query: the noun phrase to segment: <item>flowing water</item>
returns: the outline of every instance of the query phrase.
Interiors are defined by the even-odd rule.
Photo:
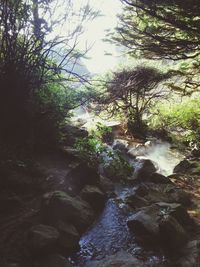
[[[129,230],[126,223],[131,212],[127,206],[121,201],[127,193],[135,189],[130,187],[122,186],[120,187],[116,185],[116,188],[115,192],[117,196],[108,200],[103,211],[97,220],[85,234],[80,238],[80,250],[73,260],[74,260],[74,266],[79,267],[83,267],[88,262],[95,260],[101,260],[107,256],[112,255],[120,251],[126,251],[140,259],[149,267],[159,266],[170,266],[162,251],[158,249],[145,249],[138,245],[133,234]],[[149,146],[142,146],[138,149],[135,149],[135,145],[129,148],[134,150],[137,154],[137,159],[151,159],[157,167],[159,172],[166,176],[172,174],[174,168],[183,157],[170,149],[170,144],[157,141]],[[139,169],[139,165],[135,161],[134,165]]]

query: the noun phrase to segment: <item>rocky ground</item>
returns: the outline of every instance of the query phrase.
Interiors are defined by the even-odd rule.
[[[198,224],[199,216],[199,160],[186,160],[177,166],[173,175],[169,177],[156,173],[156,168],[150,160],[140,160],[140,168],[137,173],[122,182],[134,189],[121,197],[116,196],[114,192],[115,177],[106,177],[105,172],[100,175],[97,170],[88,167],[86,163],[77,159],[75,150],[69,148],[46,154],[37,154],[29,161],[19,161],[8,159],[2,159],[0,171],[1,180],[0,223],[0,266],[5,267],[70,267],[71,263],[67,259],[69,255],[79,250],[79,241],[81,236],[95,220],[101,212],[107,199],[111,197],[128,208],[130,212],[126,225],[135,236],[138,243],[144,246],[161,247],[169,259],[168,263],[165,263],[161,266],[176,267],[200,267],[200,232]],[[148,266],[142,260],[122,250],[115,255],[111,255],[99,260],[88,262],[85,266],[92,267],[100,267],[117,266],[121,267],[138,266]],[[122,145],[117,148],[124,155],[129,158],[127,150]],[[154,267],[162,265],[150,265]]]

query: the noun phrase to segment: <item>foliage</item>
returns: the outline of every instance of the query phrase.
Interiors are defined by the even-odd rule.
[[[160,83],[170,77],[170,75],[159,72],[158,70],[151,67],[145,67],[140,66],[133,69],[126,70],[124,69],[118,72],[113,73],[113,75],[107,82],[105,86],[106,87],[103,96],[98,99],[99,103],[103,105],[104,108],[107,107],[107,111],[112,115],[121,112],[125,115],[129,122],[133,124],[136,123],[138,127],[138,130],[142,130],[143,126],[142,118],[144,114],[153,104],[157,100],[166,96],[166,92],[162,86],[158,87]]]
[[[112,150],[107,146],[103,145],[103,143],[99,140],[92,136],[90,136],[78,140],[74,146],[78,149],[80,158],[91,166],[95,168],[98,168],[100,164],[102,164],[105,174],[107,177],[117,179],[122,179],[126,178],[131,175],[133,169],[120,153],[121,152],[118,153]]]
[[[125,5],[122,13],[119,17],[119,23],[116,28],[116,32],[111,34],[111,41],[123,46],[127,48],[127,52],[134,57],[144,57],[150,59],[164,59],[165,64],[169,64],[170,68],[174,68],[175,62],[181,61],[181,64],[177,64],[175,71],[179,78],[177,85],[171,84],[170,85],[172,89],[178,89],[184,93],[199,89],[199,74],[200,60],[199,56],[200,34],[199,27],[200,29],[200,6],[198,0],[193,0],[189,1],[185,0],[182,1],[178,0],[169,1],[159,0],[154,1],[152,0],[147,1],[145,0],[120,0]]]
[[[99,140],[92,136],[91,136],[83,138],[79,139],[78,139],[75,145],[76,148],[78,149],[80,158],[84,161],[88,162],[92,167],[96,167],[103,161],[102,154],[102,153],[106,151],[106,148]]]
[[[114,152],[116,153],[112,155],[112,159],[106,162],[105,161],[104,168],[106,176],[112,179],[119,180],[123,180],[130,176],[131,176],[132,172],[133,172],[133,168],[123,157],[120,152],[118,153]]]
[[[58,126],[66,114],[72,106],[71,95],[69,88],[72,87],[72,82],[81,82],[86,79],[81,77],[73,71],[74,65],[81,56],[81,53],[76,51],[76,41],[81,32],[81,24],[88,16],[91,8],[82,9],[82,13],[76,14],[72,9],[72,4],[70,0],[64,2],[63,9],[68,8],[68,12],[56,19],[50,14],[54,5],[58,5],[57,1],[51,0],[17,0],[15,1],[7,0],[0,2],[0,12],[1,16],[0,21],[0,112],[1,128],[0,139],[7,142],[29,142],[34,139],[34,133],[39,139],[39,133],[42,133],[41,126],[46,126],[46,135],[48,136],[57,130],[54,126]],[[64,22],[66,18],[70,19],[72,14],[80,19],[79,28],[75,28],[75,32],[67,31],[66,36],[60,37],[57,36],[51,37],[50,33],[53,27]]]
[[[112,143],[113,139],[112,128],[108,126],[101,124],[103,123],[98,122],[96,125],[96,129],[97,128],[94,132],[94,135],[99,139],[106,143]]]
[[[180,138],[180,137],[187,141],[198,141],[200,137],[200,116],[199,118],[200,110],[200,103],[198,99],[188,99],[178,104],[177,103],[173,104],[164,104],[166,105],[161,104],[156,107],[154,111],[150,121],[149,120],[150,125],[154,128],[159,128],[157,129],[163,128],[176,135]]]

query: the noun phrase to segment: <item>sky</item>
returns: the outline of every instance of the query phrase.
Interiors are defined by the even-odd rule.
[[[78,39],[78,43],[76,47],[81,50],[85,50],[87,46],[90,48],[86,55],[88,59],[82,59],[83,63],[91,73],[96,74],[102,74],[110,70],[113,70],[118,64],[120,60],[119,49],[117,50],[115,45],[103,41],[106,37],[106,30],[113,30],[117,25],[117,14],[120,14],[122,10],[122,5],[120,0],[72,0],[73,8],[68,5],[63,6],[63,0],[59,1],[53,1],[52,4],[53,16],[53,20],[58,20],[67,14],[71,14],[67,16],[66,23],[58,24],[49,35],[49,38],[57,36],[65,36],[69,32],[73,31],[79,23],[78,16],[77,17],[73,15],[73,11],[78,12],[79,9],[89,2],[90,7],[95,11],[99,11],[101,15],[92,20],[87,21],[83,24],[84,30],[82,34]],[[75,43],[73,38],[69,40],[71,40],[71,47]],[[70,45],[70,41],[66,43]],[[50,17],[46,19],[50,20]],[[69,45],[67,49],[70,49]]]
[[[90,58],[87,60],[82,60],[90,72],[97,73],[101,74],[110,70],[116,67],[119,62],[119,54],[116,49],[115,45],[108,43],[102,41],[106,36],[106,29],[114,29],[117,25],[117,19],[116,15],[120,13],[122,8],[120,0],[90,0],[91,6],[95,8],[100,10],[102,16],[98,17],[88,24],[87,25],[86,30],[82,36],[83,40],[82,44],[87,41],[88,44],[93,45],[87,55]],[[112,56],[106,55],[107,53],[112,54]]]

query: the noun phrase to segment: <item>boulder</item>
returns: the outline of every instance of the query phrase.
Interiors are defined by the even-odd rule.
[[[118,150],[122,152],[123,153],[127,153],[128,151],[127,145],[127,141],[122,140],[119,139],[115,140],[115,141],[113,145],[113,150]]]
[[[41,212],[44,219],[46,221],[53,224],[59,221],[60,220],[74,225],[78,231],[79,233],[83,233],[93,221],[95,217],[93,211],[91,207],[86,201],[73,197],[70,196],[66,193],[62,191],[56,191],[48,193],[47,193],[43,196]]]
[[[172,216],[170,215],[166,215],[159,223],[159,228],[161,241],[165,248],[172,250],[179,248],[183,246],[187,243],[188,239],[188,236],[185,230],[181,224]]]
[[[42,254],[47,253],[54,250],[56,247],[59,237],[59,232],[53,227],[47,225],[43,225],[42,224],[34,226],[28,231],[27,242],[28,246],[32,254]]]
[[[123,251],[120,251],[114,255],[108,256],[104,259],[97,261],[93,261],[86,264],[85,267],[145,267],[144,263],[128,253]]]
[[[188,243],[181,251],[181,255],[179,259],[176,263],[176,266],[185,267],[195,267],[200,266],[200,241],[198,240],[193,240],[189,242]]]
[[[66,252],[70,252],[75,251],[79,248],[79,242],[80,236],[78,232],[75,227],[71,224],[68,224],[61,221],[59,221],[56,225],[56,229],[59,231],[60,235],[58,242],[60,246],[66,250]]]
[[[104,192],[104,194],[109,195],[113,193],[111,192],[114,192],[115,187],[113,182],[109,179],[103,176],[100,176],[100,181],[99,186],[102,192]]]
[[[149,202],[144,198],[139,196],[135,193],[131,194],[125,197],[125,198],[124,202],[129,205],[133,208],[135,209],[147,206],[149,205]]]
[[[147,243],[158,242],[159,236],[158,211],[157,206],[153,205],[148,207],[143,208],[134,214],[135,215],[130,216],[127,222],[128,227],[134,232],[138,241]]]
[[[68,174],[66,178],[67,179],[69,180],[73,187],[74,185],[79,191],[86,185],[95,185],[99,184],[100,178],[100,177],[97,170],[88,166],[87,163],[83,162],[75,166]]]
[[[147,159],[140,159],[137,163],[136,172],[135,170],[134,176],[137,180],[138,182],[142,182],[149,181],[149,177],[151,177],[152,173],[154,173],[156,172],[156,168],[152,161]]]
[[[87,130],[83,129],[84,128],[80,128],[76,126],[70,125],[66,125],[61,129],[63,136],[64,142],[66,145],[73,146],[78,138],[83,138],[88,136],[88,134]]]
[[[173,184],[171,180],[167,177],[166,177],[163,175],[159,173],[153,172],[148,178],[149,182],[161,184]]]
[[[98,211],[102,209],[105,203],[106,198],[105,195],[98,187],[90,185],[86,185],[82,190],[80,195],[82,199],[88,202],[92,207],[95,211]]]
[[[52,254],[54,255],[49,255],[49,256],[43,259],[36,263],[36,266],[39,267],[72,267],[72,266],[68,260],[64,257],[58,254]]]
[[[178,165],[176,165],[173,171],[173,173],[185,173],[187,172],[194,167],[194,164],[188,160],[186,159],[182,160]]]
[[[128,219],[127,224],[130,229],[134,232],[138,241],[149,244],[156,243],[161,243],[162,246],[168,249],[180,249],[188,240],[188,236],[185,229],[189,222],[189,216],[186,210],[182,208],[181,204],[172,204],[160,202],[147,207],[142,208]]]

